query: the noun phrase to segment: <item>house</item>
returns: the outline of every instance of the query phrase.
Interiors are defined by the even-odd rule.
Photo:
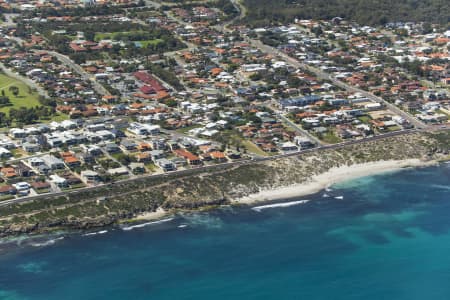
[[[44,164],[50,168],[52,170],[64,169],[65,167],[65,166],[64,162],[60,159],[48,154],[45,155],[40,158],[44,161]]]
[[[46,182],[33,182],[32,181],[31,186],[35,191],[40,192],[48,192],[51,187],[50,183]]]
[[[36,167],[37,170],[39,174],[44,175],[45,175],[49,174],[52,169],[46,165],[44,164],[42,165],[40,165]]]
[[[234,160],[239,159],[241,158],[241,154],[240,152],[232,151],[228,150],[226,156],[227,154],[228,159]]]
[[[12,157],[13,156],[11,152],[7,149],[3,147],[0,146],[0,159],[8,159]]]
[[[5,186],[0,186],[0,196],[11,195],[15,195],[17,193],[17,189],[14,186],[10,185],[3,185]]]
[[[151,156],[153,161],[155,161],[161,159],[165,157],[165,155],[164,151],[160,150],[154,150],[150,151],[150,153]]]
[[[171,140],[172,141],[168,141],[169,148],[172,150],[175,150],[180,148],[180,147],[177,141]]]
[[[83,180],[87,183],[95,183],[99,181],[100,181],[100,177],[98,173],[94,171],[90,170],[83,170],[85,171],[81,171],[80,175],[82,179]]]
[[[113,143],[110,143],[105,145],[105,151],[110,154],[117,153],[121,153],[122,151],[118,145]]]
[[[129,151],[133,151],[137,149],[137,144],[135,142],[128,140],[122,140],[121,143],[122,147],[126,150]]]
[[[181,157],[187,160],[187,162],[191,165],[200,165],[202,162],[199,157],[190,152],[186,150],[180,149],[178,149],[173,151],[173,153],[179,157]]]
[[[75,168],[81,166],[81,162],[74,156],[68,156],[64,158],[64,160],[65,164],[70,168]]]
[[[22,149],[27,152],[30,153],[35,153],[39,151],[40,151],[40,145],[38,144],[26,142],[22,144]]]
[[[78,167],[81,165],[81,162],[76,158],[72,152],[61,152],[60,154],[65,163],[69,168],[73,168]]]
[[[18,162],[15,168],[17,174],[21,177],[27,177],[34,176],[36,175],[34,171],[28,166],[21,161],[19,162]]]
[[[87,147],[85,147],[84,151],[89,154],[95,157],[103,155],[103,152],[99,146],[95,145],[91,145]]]
[[[130,170],[134,173],[145,173],[145,168],[144,163],[134,162],[132,163],[130,163],[129,166]]]
[[[146,163],[151,162],[152,158],[152,157],[150,152],[142,152],[140,153],[139,153],[135,156],[138,162]]]
[[[151,141],[151,145],[152,149],[157,150],[165,150],[167,147],[167,145],[164,139],[154,139]]]
[[[285,152],[298,151],[298,149],[296,145],[294,143],[290,142],[286,142],[280,145],[280,150]]]
[[[79,160],[85,164],[91,164],[95,163],[95,159],[94,156],[88,153],[78,153],[77,156]]]
[[[227,159],[224,153],[220,151],[213,151],[209,153],[209,154],[213,160],[217,161],[218,162],[226,162],[227,160]]]
[[[28,190],[32,187],[31,186],[29,183],[25,182],[19,182],[15,184],[12,185],[16,188],[16,190],[20,192],[23,191],[30,191]],[[27,192],[26,194],[28,194]]]
[[[159,159],[161,160],[157,160],[156,163],[159,167],[165,171],[165,172],[172,171],[176,170],[176,168],[175,164],[171,161],[167,159]]]
[[[17,177],[17,174],[14,168],[12,167],[4,167],[0,169],[0,173],[6,178],[10,179],[11,178]]]
[[[297,136],[294,138],[294,142],[299,146],[301,150],[306,149],[313,148],[314,146],[314,144],[307,138],[299,136]]]
[[[52,183],[53,183],[57,186],[61,188],[65,188],[69,186],[69,185],[66,179],[55,174],[54,175],[50,175],[49,177]]]
[[[117,167],[119,168],[115,168],[109,169],[108,168],[107,173],[114,176],[119,176],[128,175],[129,173],[129,171],[124,167]]]
[[[20,139],[26,137],[27,134],[25,130],[24,129],[16,128],[12,128],[9,132],[9,136],[13,138],[14,139]]]

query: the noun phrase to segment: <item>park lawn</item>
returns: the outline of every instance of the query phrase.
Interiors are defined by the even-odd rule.
[[[138,33],[141,31],[131,31],[127,32],[116,32],[112,33],[98,32],[95,35],[94,40],[97,41],[108,39],[116,40],[119,35],[125,36],[129,35],[131,39],[132,37],[133,39],[133,33]],[[164,40],[160,39],[153,39],[151,40],[132,40],[133,43],[138,44],[143,48],[147,48],[150,45],[156,45],[164,42]]]
[[[143,32],[145,31],[125,31],[121,32],[96,32],[94,38],[94,40],[98,42],[98,41],[108,39],[116,40],[116,38],[120,35],[124,36],[131,35],[134,33],[138,33]]]
[[[4,89],[5,96],[9,97],[10,101],[12,105],[0,108],[0,112],[9,113],[10,109],[13,108],[17,109],[21,107],[29,108],[41,105],[39,101],[39,96],[37,92],[30,92],[30,87],[23,82],[16,79],[8,76],[4,74],[0,74],[0,91]],[[11,91],[7,90],[11,86],[15,86],[19,88],[19,93],[17,97],[14,96]]]
[[[41,118],[39,121],[43,123],[59,122],[70,119],[69,115],[60,112],[56,112],[54,115],[47,118]]]
[[[138,43],[140,44],[142,48],[146,48],[150,45],[156,45],[164,42],[164,40],[160,39],[156,39],[152,40],[147,40],[141,41],[137,41],[134,43]]]

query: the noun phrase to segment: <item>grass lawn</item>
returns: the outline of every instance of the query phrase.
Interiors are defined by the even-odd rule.
[[[391,126],[387,128],[387,131],[391,132],[400,130],[402,129],[398,126]]]
[[[47,188],[43,188],[45,189],[40,189],[36,190],[35,188],[36,193],[39,194],[49,193],[51,190]]]
[[[247,140],[242,140],[242,143],[245,148],[250,152],[260,156],[268,156],[268,154],[258,147],[258,146],[251,142]]]
[[[134,42],[137,43],[138,43],[142,46],[140,47],[146,48],[150,45],[154,45],[165,42],[161,39],[155,39],[153,40],[136,41]]]
[[[150,172],[154,172],[158,170],[158,167],[153,163],[149,163],[145,164],[145,166]]]
[[[9,113],[11,108],[16,108],[24,107],[29,108],[41,105],[38,99],[39,96],[37,92],[30,92],[30,88],[23,82],[11,77],[7,76],[4,74],[0,74],[0,91],[4,89],[5,96],[9,97],[10,101],[12,105],[10,106],[0,108],[0,112]],[[17,97],[14,96],[11,91],[8,90],[10,86],[15,86],[19,88],[19,93]]]
[[[4,201],[12,199],[16,198],[15,197],[14,195],[4,195],[0,196],[0,201]]]
[[[442,110],[438,110],[437,112],[443,114],[447,116],[447,120],[448,119],[450,118],[450,114]]]
[[[68,120],[70,118],[69,115],[59,112],[57,112],[52,116],[48,118],[42,118],[39,120],[43,123],[49,123],[54,121],[56,122],[60,122],[64,120]]]
[[[369,123],[371,119],[369,116],[360,116],[362,117],[358,117],[358,121],[359,120],[364,123]]]
[[[188,133],[189,130],[197,128],[203,127],[203,125],[196,124],[196,125],[189,126],[178,129],[175,130],[178,132],[184,134]]]
[[[134,34],[138,34],[141,32],[137,31],[129,31],[127,32],[115,32],[111,33],[101,32],[97,32],[95,35],[94,40],[97,41],[108,39],[117,40],[122,36],[129,36],[131,41],[135,43],[139,43],[141,47],[145,48],[149,46],[150,45],[154,45],[165,42],[161,39],[143,40],[141,41],[133,40],[133,36]]]
[[[25,151],[19,148],[15,148],[17,149],[12,149],[11,152],[12,153],[14,158],[19,158],[25,155],[26,155]]]
[[[327,132],[326,134],[322,135],[321,140],[325,142],[325,143],[332,144],[338,143],[342,141],[341,139],[332,132]]]

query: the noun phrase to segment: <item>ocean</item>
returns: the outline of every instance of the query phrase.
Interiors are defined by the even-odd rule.
[[[59,237],[47,236],[32,240],[3,241],[0,248],[0,299],[74,300],[87,299],[217,299],[354,299],[377,300],[382,299],[411,300],[418,299],[449,300],[450,294],[450,163],[435,167],[403,170],[398,172],[366,177],[336,185],[311,196],[284,200],[282,205],[261,204],[256,207],[226,207],[214,211],[180,214],[162,221],[135,227],[116,227],[89,233],[76,233]]]

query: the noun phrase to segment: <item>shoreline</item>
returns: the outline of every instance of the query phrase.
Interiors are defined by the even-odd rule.
[[[145,212],[141,214],[139,214],[135,217],[129,220],[125,220],[126,223],[130,223],[142,221],[150,221],[159,220],[171,214],[170,213],[170,212],[163,209],[164,208],[159,207],[156,211],[152,212]]]
[[[250,206],[267,202],[281,200],[286,200],[311,195],[319,192],[327,188],[332,185],[368,176],[379,175],[386,173],[399,171],[409,168],[420,168],[434,166],[444,162],[434,160],[426,161],[415,159],[407,159],[405,160],[392,160],[372,162],[347,166],[335,167],[322,174],[315,175],[305,182],[289,186],[266,190],[240,198],[231,200],[228,205],[246,205]],[[127,220],[123,220],[115,225],[126,224],[139,224],[147,222],[159,221],[176,214],[178,210],[166,210],[160,207],[155,212],[145,212],[137,215],[133,218]],[[39,235],[30,234],[27,238],[39,237]],[[0,240],[8,243],[8,238],[2,237]],[[96,229],[106,228],[111,225],[98,227]],[[208,207],[210,208],[220,208],[220,206]],[[47,234],[50,232],[41,232],[40,234]],[[202,211],[201,208],[193,211]],[[24,235],[20,235],[15,237],[18,238]],[[80,232],[87,232],[85,229]],[[447,159],[446,163],[450,163]],[[60,235],[65,237],[65,234]]]
[[[437,161],[425,161],[418,159],[408,159],[404,160],[391,160],[371,162],[362,164],[357,164],[346,166],[334,167],[324,173],[313,176],[305,182],[299,184],[267,190],[261,190],[260,192],[237,199],[232,200],[230,204],[239,205],[250,205],[258,203],[307,196],[317,193],[332,185],[368,176],[379,175],[385,173],[399,171],[406,168],[416,168],[432,166],[439,164]]]

